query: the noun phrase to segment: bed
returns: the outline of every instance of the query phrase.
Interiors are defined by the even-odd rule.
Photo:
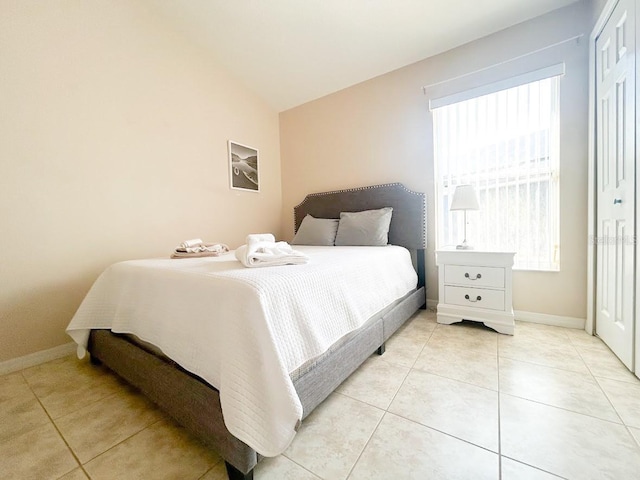
[[[193,366],[212,362],[199,357],[206,351],[214,361],[217,349],[198,347],[196,340],[187,355],[180,356],[160,340],[134,335],[125,328],[115,333],[98,319],[87,332],[85,344],[93,363],[102,363],[142,392],[204,443],[219,453],[225,461],[230,479],[253,479],[253,469],[263,454],[271,456],[282,451],[282,446],[270,449],[270,441],[283,440],[283,446],[302,420],[373,353],[383,354],[385,341],[420,308],[424,308],[426,300],[424,262],[425,236],[425,194],[412,192],[398,183],[374,186],[308,195],[294,210],[296,232],[307,214],[317,218],[339,218],[341,212],[355,212],[392,207],[393,213],[389,230],[389,243],[400,247],[295,247],[309,253],[317,270],[309,270],[314,278],[323,276],[323,257],[330,255],[344,255],[338,261],[345,266],[339,278],[359,269],[356,262],[379,263],[368,259],[376,249],[387,257],[388,269],[404,262],[395,259],[411,254],[414,269],[412,283],[401,287],[382,303],[376,305],[372,298],[362,300],[356,308],[368,313],[356,325],[333,332],[328,326],[325,342],[314,346],[313,357],[302,364],[284,362],[282,346],[275,357],[280,363],[271,365],[270,346],[261,347],[263,337],[290,335],[300,305],[289,300],[266,311],[261,304],[247,316],[246,326],[241,317],[219,324],[210,337],[219,338],[212,344],[234,358],[231,364],[242,364],[246,358],[255,357],[270,368],[269,372],[284,372],[282,380],[275,373],[261,388],[269,389],[267,397],[261,397],[262,391],[252,389],[255,381],[257,389],[261,377],[245,367],[241,374],[230,377],[214,368],[214,378]],[[147,284],[190,281],[183,271],[173,273],[173,266],[184,260],[158,261],[140,265],[132,261],[121,267],[128,275],[105,280],[116,286],[118,295],[126,295],[128,282],[133,284],[142,267],[151,267],[158,280],[148,280]],[[270,283],[273,289],[295,289],[294,285],[305,284],[303,267],[272,267],[277,274]],[[281,330],[262,332],[257,313],[291,319]],[[261,402],[268,406],[272,394],[291,406],[281,416],[252,411],[261,409]],[[216,309],[223,318],[234,315],[235,309],[224,310],[234,301],[212,297],[200,310]],[[214,267],[215,260],[202,259],[189,263],[192,275]],[[211,285],[230,272],[228,259],[218,261],[215,279],[209,279]],[[248,283],[254,282],[254,272],[234,272],[230,281],[235,282],[239,276]],[[144,303],[144,311],[160,314],[165,307]],[[276,423],[261,431],[264,416],[274,417]],[[225,344],[236,345],[231,338],[241,338],[241,348],[226,348]],[[226,378],[220,391],[211,385],[221,385],[217,374]],[[326,311],[327,326],[337,313]],[[233,308],[244,310],[249,301],[243,301]],[[268,437],[273,429],[281,430],[283,435]],[[99,316],[102,309],[90,310],[92,316]],[[226,324],[235,325],[231,330],[223,328]],[[135,318],[135,305],[129,305]],[[173,262],[169,273],[166,262]],[[235,410],[230,398],[236,399]],[[288,337],[284,344],[294,343]]]

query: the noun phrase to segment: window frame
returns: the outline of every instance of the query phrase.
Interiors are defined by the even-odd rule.
[[[560,164],[560,78],[564,73],[564,63],[511,77],[504,80],[459,92],[430,101],[433,120],[434,175],[436,207],[436,248],[444,248],[442,230],[451,226],[451,216],[446,206],[446,202],[453,193],[453,185],[444,187],[445,180],[441,176],[438,144],[440,136],[437,130],[443,126],[438,124],[436,110],[470,100],[476,101],[482,97],[523,86],[550,79],[555,79],[551,97],[551,118],[547,136],[548,156],[543,157],[549,164],[548,173],[542,174],[548,179],[536,182],[529,178],[524,181],[517,176],[512,180],[513,176],[496,174],[496,181],[503,180],[504,184],[494,187],[497,195],[501,188],[509,189],[513,185],[521,184],[530,192],[526,185],[537,185],[542,188],[541,184],[547,184],[549,205],[547,211],[554,216],[548,221],[549,227],[547,244],[547,254],[543,257],[537,255],[538,261],[519,261],[517,255],[514,270],[559,272],[560,268],[560,186],[559,178]],[[518,170],[518,164],[528,164],[535,159],[535,154],[531,154],[530,160],[516,160],[508,170]],[[502,138],[502,143],[507,145],[512,141],[519,141],[530,133],[523,133],[506,141]],[[475,183],[463,180],[464,175],[459,175],[457,184]],[[489,191],[488,187],[482,190],[477,189],[479,199],[484,191]],[[518,156],[518,148],[512,156]],[[494,146],[500,146],[501,142],[496,142]],[[443,188],[447,188],[449,192],[442,192]],[[504,167],[496,172],[505,171]],[[504,245],[497,247],[505,249]],[[539,262],[542,257],[545,262]],[[540,164],[537,160],[536,167]],[[528,204],[533,203],[528,199]],[[510,154],[505,153],[506,158]]]

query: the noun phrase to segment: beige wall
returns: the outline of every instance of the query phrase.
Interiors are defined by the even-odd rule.
[[[293,231],[292,207],[303,199],[307,193],[357,186],[399,181],[415,190],[426,192],[428,201],[428,248],[427,253],[428,299],[437,299],[437,272],[434,264],[433,153],[428,96],[423,95],[422,87],[440,82],[488,67],[562,41],[575,35],[586,34],[579,43],[569,42],[522,59],[451,82],[461,88],[470,88],[470,81],[496,81],[491,77],[510,70],[522,73],[546,64],[564,61],[567,69],[561,85],[561,168],[560,173],[561,205],[561,269],[560,273],[514,272],[514,309],[563,316],[584,318],[586,314],[587,122],[587,55],[591,13],[586,4],[581,2],[450,51],[354,86],[280,114],[281,153],[283,193],[283,228],[290,239]],[[429,95],[443,94],[447,84],[428,89]]]
[[[278,114],[210,61],[210,57],[177,35],[138,2],[66,0],[1,0],[0,9],[0,362],[71,341],[63,331],[89,287],[105,266],[118,260],[168,255],[177,243],[187,238],[200,237],[237,246],[250,231],[280,231],[281,187]],[[228,189],[227,139],[254,146],[260,150],[261,194],[239,192]]]

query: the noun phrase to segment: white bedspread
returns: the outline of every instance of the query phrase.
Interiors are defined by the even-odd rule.
[[[401,247],[297,247],[311,258],[308,264],[250,269],[242,267],[232,252],[216,257],[174,260],[156,259],[129,261],[112,265],[98,278],[67,328],[67,333],[79,344],[79,352],[86,348],[90,328],[104,328],[119,333],[131,333],[155,345],[185,369],[201,377],[219,390],[224,420],[229,431],[264,456],[274,456],[283,452],[294,437],[296,424],[302,417],[302,407],[289,374],[305,362],[319,356],[344,335],[358,328],[377,312],[415,288],[417,280],[408,251]]]

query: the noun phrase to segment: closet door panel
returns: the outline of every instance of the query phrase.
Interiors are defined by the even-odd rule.
[[[596,103],[597,159],[596,163],[597,189],[597,212],[598,237],[596,275],[596,332],[630,369],[634,368],[635,318],[635,190],[636,186],[635,155],[635,81],[635,0],[620,0],[596,42]]]

